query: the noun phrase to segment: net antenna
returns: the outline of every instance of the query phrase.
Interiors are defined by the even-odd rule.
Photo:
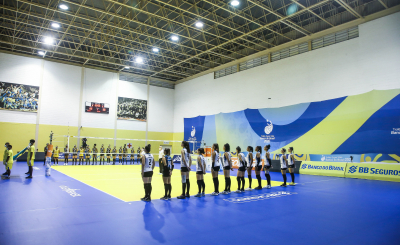
[[[53,134],[52,130],[49,137],[50,139],[50,145],[52,145],[53,139],[54,132]]]

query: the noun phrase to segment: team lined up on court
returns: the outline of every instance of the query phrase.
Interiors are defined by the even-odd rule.
[[[72,165],[97,165],[98,163],[101,165],[111,165],[111,160],[113,165],[115,165],[118,157],[118,163],[125,164],[133,164],[136,162],[140,163],[140,159],[139,155],[143,155],[144,151],[143,147],[140,153],[139,147],[136,155],[135,148],[131,148],[130,153],[125,143],[124,147],[120,146],[118,150],[115,145],[112,149],[110,144],[106,149],[103,144],[98,150],[96,143],[93,147],[92,150],[88,144],[86,147],[81,146],[79,149],[75,145],[72,149]],[[61,151],[57,145],[53,150],[52,156],[54,165],[59,165],[59,158]],[[67,144],[64,149],[64,161],[63,165],[68,165],[70,153]],[[47,153],[47,144],[44,150]]]
[[[238,156],[239,169],[237,174],[238,188],[235,192],[240,193],[245,192],[245,179],[244,177],[246,170],[248,174],[249,186],[246,190],[252,190],[252,169],[254,167],[256,176],[259,185],[253,189],[259,190],[263,188],[261,185],[261,171],[264,171],[267,181],[265,188],[271,188],[271,178],[268,170],[272,167],[269,150],[271,145],[264,146],[265,156],[265,164],[263,170],[262,161],[262,150],[261,146],[257,146],[253,155],[253,146],[248,146],[247,150],[249,153],[246,158],[239,146],[235,149]],[[220,194],[219,190],[219,184],[218,173],[221,167],[223,168],[225,180],[225,189],[220,193],[225,195],[231,193],[231,186],[230,171],[233,171],[232,162],[229,143],[223,146],[222,165],[220,161],[219,146],[216,142],[213,146],[211,174],[213,179],[214,187],[214,191],[211,195],[216,196]],[[145,147],[145,153],[142,158],[142,168],[141,172],[144,184],[145,196],[140,200],[145,201],[151,201],[152,184],[151,184],[155,163],[153,155],[150,152],[151,146],[150,144]],[[181,199],[190,198],[190,184],[189,175],[192,163],[189,143],[183,140],[182,145],[181,158],[182,156],[181,167],[182,194],[176,198]],[[160,199],[165,200],[170,200],[172,187],[171,182],[171,177],[174,166],[170,153],[170,149],[166,148],[164,151],[164,155],[160,161],[160,169],[163,165],[163,179],[165,191],[165,195]],[[285,148],[281,148],[280,165],[284,183],[280,186],[287,187],[287,182],[286,172],[289,168],[292,182],[288,185],[295,185],[294,180],[294,173],[295,163],[293,147],[289,147],[289,153],[287,158]],[[198,156],[196,164],[196,176],[198,188],[198,194],[194,197],[201,197],[205,196],[205,187],[204,176],[206,173],[206,162],[204,156],[205,152],[204,148],[198,148]],[[253,167],[253,158],[256,161]]]

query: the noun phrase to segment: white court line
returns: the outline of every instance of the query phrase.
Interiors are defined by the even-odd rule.
[[[89,185],[77,179],[70,176],[59,171],[58,172],[65,175],[66,175],[66,176],[71,178],[88,186],[102,192],[111,196],[122,201],[126,203],[128,201],[125,201],[117,197],[110,194],[99,189]],[[52,170],[56,171],[58,170],[54,169]]]

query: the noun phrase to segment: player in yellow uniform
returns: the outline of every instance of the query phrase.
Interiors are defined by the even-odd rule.
[[[79,155],[79,165],[81,165],[81,161],[83,166],[84,150],[84,149],[81,145]]]
[[[35,145],[34,147],[35,140],[33,139],[31,139],[28,147],[27,162],[27,166],[28,164],[29,169],[27,173],[24,173],[28,175],[26,178],[27,179],[32,179],[34,162],[35,158]]]
[[[8,148],[9,142],[6,142],[5,145],[5,150],[3,156],[3,164],[5,165],[6,171],[7,169],[7,162],[8,152]],[[6,172],[7,174],[7,170],[4,174],[3,172],[3,175],[7,175]]]
[[[10,178],[11,171],[13,164],[13,156],[12,145],[8,144],[7,147],[7,155],[5,159],[7,161],[5,162],[6,168],[6,173],[4,174],[5,178]]]
[[[53,151],[53,159],[54,165],[57,163],[58,166],[58,161],[60,150],[57,145]]]

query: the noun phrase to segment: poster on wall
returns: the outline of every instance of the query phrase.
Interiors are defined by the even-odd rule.
[[[130,98],[118,97],[117,119],[122,120],[134,120],[141,121],[145,122],[147,119],[147,100],[143,100],[135,99]]]
[[[34,86],[19,84],[10,83],[4,82],[0,82],[0,109],[5,110],[9,110],[29,112],[37,112],[38,107],[39,91],[39,86]]]

